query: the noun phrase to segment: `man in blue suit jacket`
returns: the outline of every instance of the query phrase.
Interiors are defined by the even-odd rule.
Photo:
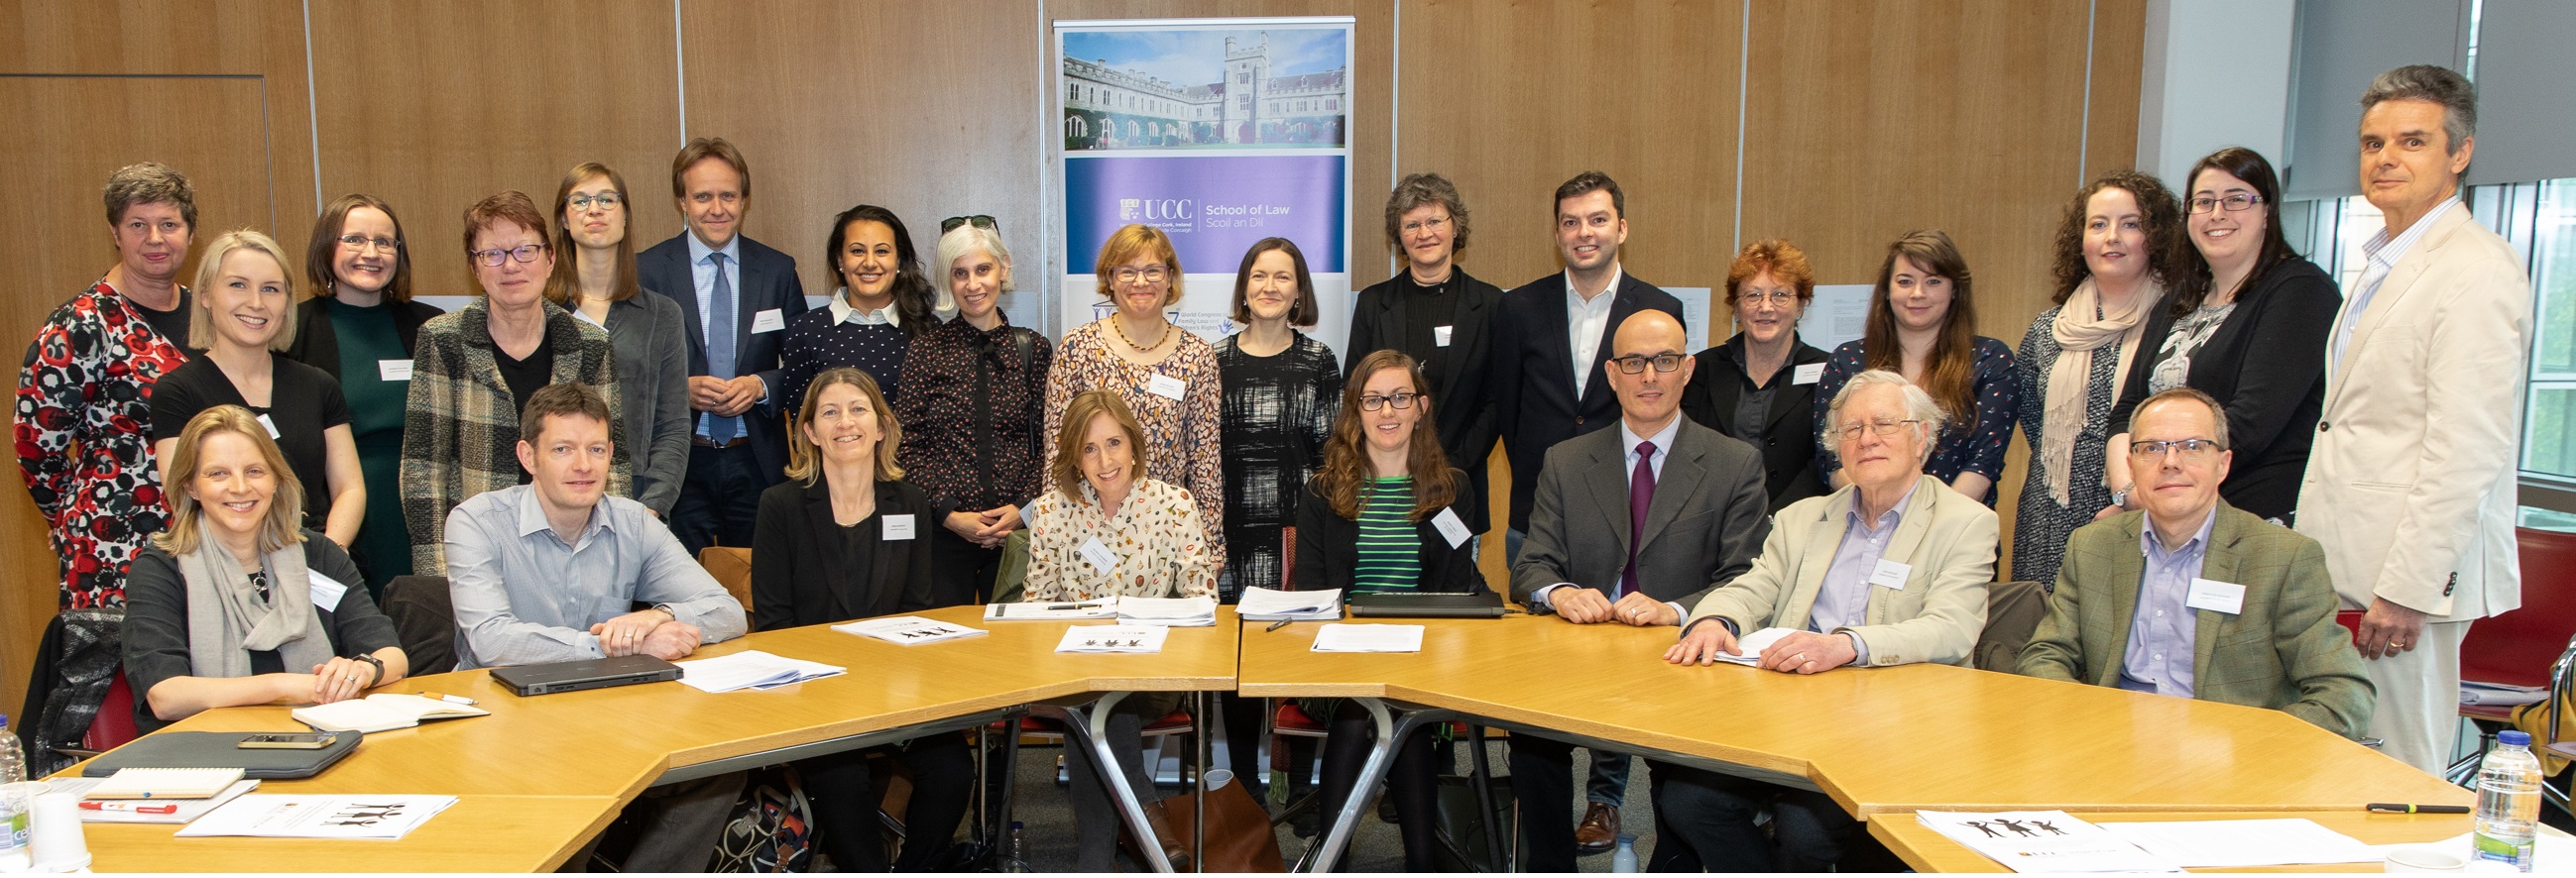
[[[1548,450],[1561,441],[1616,425],[1622,416],[1619,401],[1604,373],[1616,329],[1640,310],[1662,310],[1681,323],[1684,309],[1676,297],[1620,271],[1617,252],[1627,237],[1623,194],[1614,180],[1599,171],[1586,171],[1563,183],[1556,192],[1556,242],[1566,269],[1503,294],[1493,316],[1488,384],[1495,424],[1512,467],[1509,526],[1505,536],[1508,563],[1518,556]],[[1615,844],[1628,767],[1627,755],[1595,751],[1587,796],[1590,805],[1575,835],[1579,851],[1606,852]],[[1560,850],[1532,854],[1567,871],[1573,866]],[[1532,837],[1554,847],[1563,830],[1550,826]]]
[[[688,398],[696,414],[688,470],[668,524],[692,556],[709,545],[750,546],[760,492],[783,479],[786,451],[779,376],[785,323],[808,309],[793,257],[738,234],[751,193],[748,166],[735,146],[720,138],[694,138],[679,152],[672,166],[673,191],[688,230],[637,255],[641,285],[678,303],[684,315],[689,354]]]

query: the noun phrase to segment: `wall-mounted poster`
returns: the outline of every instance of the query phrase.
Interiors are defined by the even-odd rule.
[[[1213,342],[1240,328],[1229,318],[1234,280],[1246,250],[1267,237],[1286,238],[1304,255],[1315,286],[1322,318],[1307,333],[1338,349],[1346,338],[1351,296],[1348,238],[1352,19],[1348,17],[1057,21],[1056,123],[1066,266],[1059,315],[1066,330],[1109,314],[1112,306],[1096,293],[1095,261],[1104,240],[1124,225],[1144,223],[1170,236],[1184,271],[1184,299],[1174,308],[1173,321]]]

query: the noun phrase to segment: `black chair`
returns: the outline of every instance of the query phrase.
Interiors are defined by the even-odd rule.
[[[455,669],[457,661],[455,646],[457,634],[448,579],[440,576],[407,575],[394,578],[383,591],[383,611],[396,629],[399,642],[409,662],[411,676],[448,672]]]

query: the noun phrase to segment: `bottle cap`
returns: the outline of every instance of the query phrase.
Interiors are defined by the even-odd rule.
[[[2517,730],[2509,730],[2498,733],[2497,739],[2500,743],[2511,746],[2520,746],[2527,747],[2530,743],[2530,737],[2528,733]]]

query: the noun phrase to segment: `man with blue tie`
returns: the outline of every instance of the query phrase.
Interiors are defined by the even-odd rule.
[[[688,470],[668,525],[693,557],[709,545],[749,546],[760,492],[783,479],[786,451],[778,401],[783,327],[808,308],[792,257],[739,234],[751,193],[749,169],[740,152],[724,138],[700,138],[691,139],[672,162],[673,191],[687,230],[638,254],[637,267],[643,287],[676,300],[684,313],[689,347],[688,399],[696,415]]]
[[[1621,410],[1617,428],[1597,430],[1559,443],[1549,451],[1535,491],[1525,543],[1513,567],[1512,594],[1530,610],[1578,624],[1676,625],[1701,596],[1747,571],[1768,529],[1767,475],[1761,455],[1752,446],[1680,417],[1680,401],[1695,364],[1679,319],[1649,308],[1625,319],[1607,346],[1605,378]],[[1536,734],[1514,735],[1509,748],[1514,790],[1529,851],[1526,871],[1574,872],[1580,833],[1570,813],[1573,802],[1571,745]],[[1594,791],[1587,791],[1590,813],[1604,811]],[[1616,836],[1615,811],[1604,829]]]

